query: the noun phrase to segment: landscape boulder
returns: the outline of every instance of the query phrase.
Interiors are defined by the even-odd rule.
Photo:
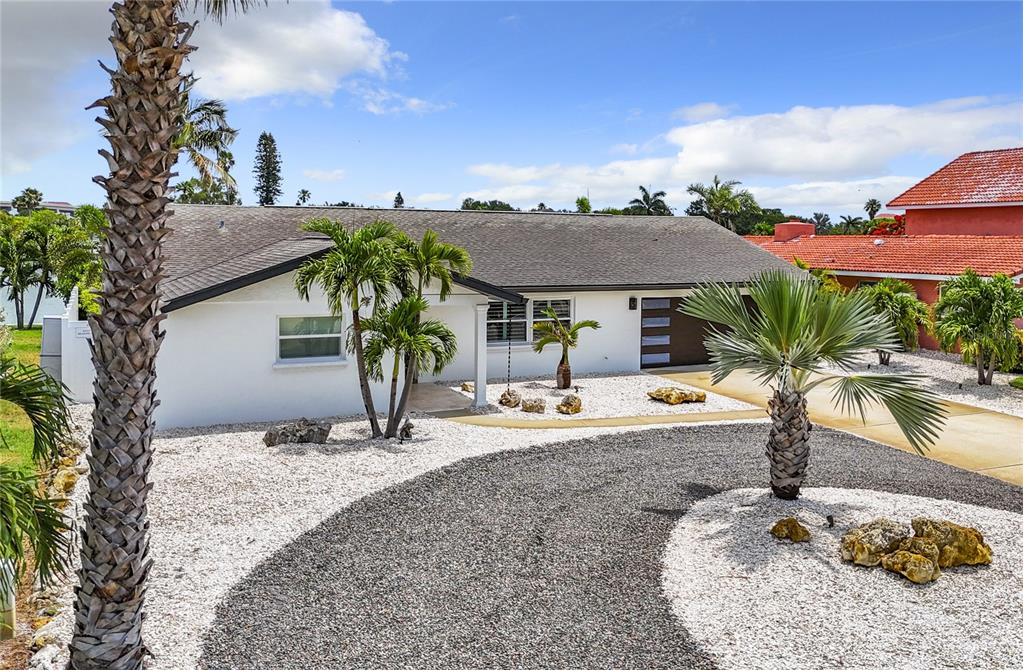
[[[910,532],[908,526],[886,518],[880,518],[851,529],[843,535],[841,542],[841,555],[843,560],[850,561],[858,565],[872,567],[880,564],[884,555],[896,551],[903,540],[908,539]]]
[[[500,405],[511,408],[518,407],[521,401],[521,396],[518,391],[511,389],[507,389],[502,394],[499,400]]]
[[[329,422],[318,422],[309,420],[301,417],[297,422],[276,425],[270,428],[265,434],[263,440],[266,446],[274,446],[282,444],[303,443],[321,444],[325,443],[332,427]]]
[[[705,402],[706,398],[706,393],[702,391],[690,391],[677,387],[661,387],[647,393],[650,398],[672,405],[695,402]]]
[[[794,517],[789,516],[779,520],[770,530],[771,534],[780,539],[787,539],[794,543],[810,541],[810,531],[804,526]]]
[[[925,539],[934,545],[938,551],[937,564],[940,568],[946,568],[964,565],[986,565],[992,562],[992,550],[985,542],[982,534],[976,528],[961,526],[955,523],[921,517],[912,519],[912,526],[916,537]]]
[[[582,409],[582,400],[580,396],[576,394],[567,394],[556,407],[556,409],[559,413],[572,415],[573,414],[578,414]]]
[[[937,563],[923,555],[900,549],[882,557],[882,567],[886,570],[901,574],[912,582],[918,584],[926,584],[939,578],[942,575]]]
[[[544,398],[523,398],[521,401],[521,407],[522,411],[532,413],[545,413],[546,405]]]
[[[462,392],[471,393],[475,393],[475,383],[466,381],[462,383],[460,387]]]

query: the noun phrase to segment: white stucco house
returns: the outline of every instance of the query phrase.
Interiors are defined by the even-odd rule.
[[[643,217],[547,213],[296,207],[207,206],[174,204],[165,245],[166,277],[162,283],[166,336],[158,358],[158,424],[161,428],[353,414],[363,411],[355,366],[345,351],[344,340],[351,314],[332,315],[321,293],[301,301],[293,287],[295,268],[330,247],[328,239],[300,230],[303,222],[324,216],[354,226],[384,218],[417,239],[428,228],[468,250],[475,264],[470,276],[456,278],[456,291],[443,303],[432,293],[429,317],[444,320],[458,337],[458,356],[442,375],[445,380],[476,380],[477,404],[487,403],[485,379],[505,376],[510,349],[513,376],[553,374],[560,352],[551,347],[540,355],[531,350],[532,325],[549,305],[565,320],[597,319],[603,328],[586,332],[572,358],[574,372],[633,371],[648,367],[706,362],[702,341],[705,324],[675,311],[681,299],[698,283],[717,281],[741,284],[763,270],[792,266],[703,217]],[[87,328],[66,322],[62,364],[65,380],[80,399],[88,400],[92,390],[77,380],[88,377]],[[378,409],[386,406],[385,385],[374,386]]]

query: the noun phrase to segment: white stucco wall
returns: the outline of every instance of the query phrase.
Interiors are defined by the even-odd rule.
[[[60,316],[64,314],[66,306],[63,300],[58,297],[48,297],[44,295],[39,307],[34,324],[36,326],[41,326],[43,316]],[[9,299],[7,288],[0,291],[0,308],[4,312],[6,325],[16,325],[16,316],[14,302]],[[39,291],[38,287],[32,287],[25,292],[25,312],[24,316],[26,323],[31,314]]]
[[[157,362],[159,405],[156,417],[160,428],[354,414],[363,412],[354,357],[339,363],[277,363],[277,319],[282,316],[321,316],[329,314],[323,295],[315,291],[308,302],[298,300],[293,287],[293,275],[287,274],[169,313],[164,324],[167,333]],[[534,294],[529,298],[572,298],[574,319],[597,319],[603,328],[583,331],[579,347],[570,354],[574,373],[639,370],[640,346],[640,309],[628,310],[629,297],[641,298],[685,294],[676,292],[580,292],[573,294]],[[489,298],[459,287],[442,305],[433,296],[428,317],[443,320],[456,334],[460,352],[439,378],[447,380],[472,380],[475,375],[475,304],[485,303]],[[538,355],[527,345],[515,345],[512,350],[512,376],[553,376],[561,351],[555,345]],[[497,345],[488,348],[487,363],[489,378],[502,378],[506,373],[507,346]],[[373,384],[377,411],[387,411],[387,382]],[[351,314],[343,314],[345,330],[351,325]],[[422,374],[422,382],[435,381],[429,374]]]

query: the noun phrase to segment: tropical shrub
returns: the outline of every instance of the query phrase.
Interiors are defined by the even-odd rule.
[[[548,307],[542,311],[549,320],[542,321],[533,325],[534,333],[539,336],[533,343],[534,350],[539,353],[549,344],[559,344],[562,348],[562,355],[556,370],[556,384],[559,389],[568,388],[571,384],[571,370],[569,360],[569,350],[578,346],[578,340],[581,330],[585,328],[598,329],[602,326],[595,320],[582,320],[567,326],[559,318],[556,312],[552,308]]]
[[[848,412],[856,411],[864,418],[866,406],[877,402],[887,407],[911,445],[920,453],[935,440],[947,414],[937,397],[919,386],[914,375],[831,374],[825,365],[848,370],[863,352],[874,350],[893,351],[899,346],[897,333],[889,321],[880,317],[863,294],[843,295],[825,290],[820,283],[789,272],[775,271],[762,274],[746,285],[753,307],[748,307],[738,287],[716,284],[700,286],[679,308],[683,313],[715,323],[704,340],[711,358],[713,384],[741,369],[750,371],[757,380],[774,386],[768,406],[771,417],[767,447],[772,492],[780,498],[790,500],[798,497],[809,459],[810,424],[807,412],[807,392],[825,384],[833,389],[832,401]]]
[[[896,215],[892,218],[882,218],[874,219],[869,222],[873,227],[869,234],[881,236],[890,235],[905,235],[906,228],[905,221],[905,215]]]
[[[1023,317],[1023,289],[1016,287],[1008,276],[998,273],[987,280],[968,268],[963,274],[941,285],[941,296],[935,307],[935,333],[943,349],[953,351],[957,345],[966,360],[972,361],[977,371],[977,384],[990,386],[995,371],[1000,367],[1011,368],[1019,361],[1020,353],[1019,337],[1015,321]]]
[[[808,272],[820,285],[822,289],[827,292],[841,295],[846,293],[846,288],[839,281],[835,273],[829,269],[823,268],[811,268],[807,262],[797,257],[793,257],[793,264],[800,269]]]
[[[875,312],[888,320],[894,328],[900,342],[905,350],[916,350],[919,346],[919,329],[930,324],[930,310],[927,304],[920,300],[912,286],[906,282],[893,278],[885,278],[875,284],[861,287],[855,292],[863,294],[872,306]],[[878,350],[879,363],[886,366],[890,363],[891,351]]]

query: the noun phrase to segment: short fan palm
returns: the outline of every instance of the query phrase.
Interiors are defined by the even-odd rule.
[[[775,386],[768,406],[772,422],[767,447],[773,493],[778,497],[789,501],[798,497],[808,464],[810,423],[807,412],[807,392],[824,383],[833,389],[832,400],[846,411],[856,411],[864,418],[866,405],[878,402],[887,408],[911,444],[920,453],[935,441],[947,415],[937,397],[919,386],[915,375],[855,375],[827,374],[825,364],[847,370],[863,353],[872,350],[890,351],[899,348],[897,333],[888,320],[879,316],[864,295],[843,296],[822,290],[817,280],[774,270],[757,277],[747,286],[754,308],[748,308],[738,288],[719,284],[700,286],[679,310],[715,324],[704,340],[712,360],[712,380],[715,384],[739,369],[749,369],[759,380]]]
[[[930,324],[930,311],[926,303],[920,300],[912,286],[901,280],[888,277],[875,284],[863,287],[857,290],[864,294],[877,313],[888,319],[895,329],[899,341],[905,350],[914,350],[919,347],[919,329]],[[878,350],[879,364],[886,365],[890,364],[891,351]]]
[[[562,389],[568,388],[571,384],[571,370],[569,360],[569,350],[577,346],[580,332],[585,328],[598,329],[602,326],[595,320],[582,320],[567,326],[561,321],[556,313],[552,308],[548,307],[542,312],[548,319],[534,324],[533,328],[536,336],[533,345],[534,350],[539,353],[549,344],[560,344],[562,348],[562,355],[556,371],[556,380],[557,388]]]

